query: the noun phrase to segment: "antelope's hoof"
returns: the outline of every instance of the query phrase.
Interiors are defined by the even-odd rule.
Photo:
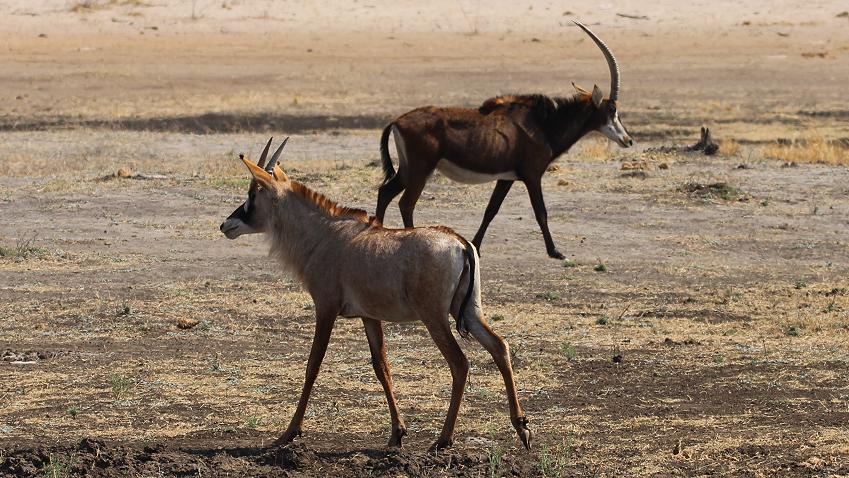
[[[517,417],[514,421],[514,426],[521,441],[526,449],[529,450],[531,449],[531,445],[532,433],[529,429],[527,425],[528,421],[526,417]]]
[[[556,259],[561,260],[565,259],[565,256],[556,249],[554,249],[547,251],[549,256],[550,257]]]
[[[405,427],[401,427],[400,429],[394,430],[390,438],[388,443],[388,447],[393,448],[400,448],[402,445],[402,438],[407,435],[407,431]]]
[[[296,437],[302,436],[302,432],[300,428],[296,430],[286,430],[283,435],[274,442],[275,445],[280,446],[285,445],[292,442]]]
[[[452,447],[453,445],[453,439],[440,438],[430,447],[430,451],[437,451]]]

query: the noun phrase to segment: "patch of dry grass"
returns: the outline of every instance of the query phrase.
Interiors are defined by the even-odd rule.
[[[151,6],[142,0],[79,0],[68,9],[73,13],[87,13],[119,6],[129,6],[136,7]]]
[[[839,143],[819,137],[804,141],[800,141],[789,144],[773,144],[766,146],[762,149],[762,154],[765,158],[798,163],[810,163],[836,165],[849,165],[849,149]]]
[[[720,142],[719,151],[721,155],[726,156],[738,156],[742,149],[740,144],[736,141],[732,139],[725,139]]]
[[[583,158],[600,160],[601,161],[605,161],[609,159],[611,154],[610,149],[610,142],[608,139],[601,137],[590,137],[580,142],[580,154]]]

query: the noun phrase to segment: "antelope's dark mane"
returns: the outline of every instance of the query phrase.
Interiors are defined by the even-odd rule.
[[[485,115],[502,108],[524,107],[529,108],[538,119],[543,122],[553,117],[558,111],[571,109],[576,106],[582,106],[590,101],[590,95],[579,93],[570,97],[551,97],[541,94],[517,95],[504,95],[491,98],[485,101],[478,109],[480,113]]]
[[[303,184],[295,181],[291,181],[291,191],[299,197],[312,204],[327,215],[333,217],[350,217],[371,226],[379,226],[382,224],[373,216],[369,216],[367,212],[361,209],[342,206],[320,193],[311,189]]]

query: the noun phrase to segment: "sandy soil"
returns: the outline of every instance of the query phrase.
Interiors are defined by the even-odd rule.
[[[849,75],[849,19],[841,2],[612,2],[570,11],[555,2],[497,2],[486,8],[467,2],[392,3],[102,0],[57,2],[0,1],[0,256],[0,476],[362,476],[765,476],[849,476],[849,220],[849,173],[842,139],[849,138],[844,82]],[[386,327],[399,401],[411,433],[403,451],[387,450],[388,415],[359,322],[339,321],[308,412],[304,436],[292,447],[270,447],[293,411],[312,334],[312,302],[298,285],[279,274],[258,237],[226,241],[216,227],[243,198],[248,179],[235,155],[256,153],[269,133],[292,135],[283,164],[292,176],[346,204],[372,210],[381,176],[376,164],[379,129],[389,118],[421,104],[475,104],[504,91],[570,94],[569,82],[608,85],[602,55],[568,23],[574,17],[586,20],[615,50],[623,70],[622,116],[640,147],[621,151],[594,137],[583,141],[544,178],[551,230],[559,246],[575,264],[548,259],[523,187],[514,188],[481,248],[485,306],[495,329],[510,341],[522,401],[537,435],[533,452],[523,451],[510,428],[498,372],[478,344],[463,344],[473,366],[453,449],[438,455],[427,453],[446,411],[451,375],[423,328],[415,324]],[[461,186],[435,175],[415,211],[419,224],[445,224],[473,236],[491,186]],[[834,141],[833,166],[774,159],[777,140]],[[683,151],[706,123],[723,145],[716,158]],[[728,185],[711,195],[687,192],[693,183]],[[115,178],[120,168],[155,179]],[[200,321],[189,331],[176,327],[183,317]],[[386,223],[401,224],[396,205],[391,205]]]

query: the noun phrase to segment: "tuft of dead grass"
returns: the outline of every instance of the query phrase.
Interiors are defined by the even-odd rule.
[[[782,144],[776,143],[764,147],[761,152],[764,158],[789,162],[837,165],[849,165],[849,149],[842,144],[819,137],[803,141],[795,141],[790,144]]]
[[[736,141],[732,139],[725,139],[720,142],[719,151],[721,155],[726,156],[738,156],[742,149],[740,144]]]
[[[679,191],[687,193],[690,197],[709,200],[712,199],[721,199],[727,201],[744,201],[749,200],[750,196],[738,188],[723,182],[719,182],[708,184],[704,184],[697,182],[688,182],[678,188]]]
[[[582,157],[589,159],[597,159],[605,162],[610,156],[610,151],[609,142],[606,138],[602,139],[598,138],[588,138],[580,143],[581,147],[580,153]]]

